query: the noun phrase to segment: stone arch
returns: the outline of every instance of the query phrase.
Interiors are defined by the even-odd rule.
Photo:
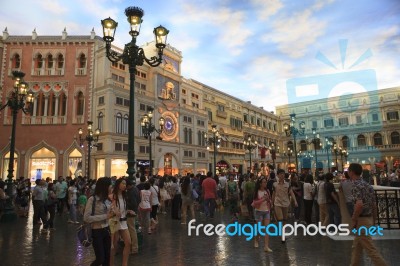
[[[82,166],[85,165],[86,167],[86,158],[84,150],[79,144],[76,139],[75,139],[68,148],[64,151],[63,162],[63,166],[65,166],[63,169],[63,176],[68,176],[69,174],[69,161],[70,155],[75,149],[79,151],[81,153],[82,157]],[[84,173],[86,169],[82,169]]]
[[[25,155],[25,163],[24,172],[29,174],[29,170],[30,166],[29,163],[31,158],[33,154],[43,148],[45,148],[52,152],[55,156],[56,165],[55,170],[55,177],[59,176],[58,175],[58,169],[57,165],[59,162],[59,154],[57,149],[46,142],[47,141],[42,140],[42,141],[28,149]]]

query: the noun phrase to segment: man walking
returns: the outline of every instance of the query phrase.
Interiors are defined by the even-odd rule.
[[[217,197],[217,185],[216,181],[212,178],[212,172],[208,172],[207,175],[206,179],[202,182],[202,194],[204,201],[204,208],[206,216],[207,217],[214,218],[215,207],[216,203],[215,201]]]
[[[138,188],[134,185],[133,181],[128,179],[127,182],[127,197],[126,202],[127,206],[127,210],[131,210],[134,211],[135,215],[131,215],[127,216],[127,221],[128,229],[131,239],[131,245],[130,254],[134,254],[138,253],[138,243],[136,227],[135,228],[136,219],[138,211],[138,206],[140,202],[140,196]]]
[[[354,211],[352,215],[352,228],[358,229],[362,226],[369,228],[375,224],[376,210],[376,204],[374,200],[374,191],[372,187],[361,178],[362,170],[362,166],[357,163],[351,163],[348,169],[349,176],[353,182],[353,186],[352,193],[354,205]],[[387,265],[382,256],[378,252],[376,248],[373,244],[371,236],[366,236],[364,232],[356,232],[352,247],[351,265],[360,265],[360,260],[362,257],[362,252],[364,248],[371,259],[374,265]]]

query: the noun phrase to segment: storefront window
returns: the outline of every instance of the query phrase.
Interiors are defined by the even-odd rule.
[[[5,180],[7,178],[9,165],[10,156],[10,152],[8,152],[4,157],[3,164],[2,173],[2,178]],[[14,174],[14,179],[16,178],[17,172],[16,172],[18,168],[17,169],[18,163],[18,156],[15,152],[14,155],[14,171],[13,176]]]
[[[29,175],[31,179],[31,182],[35,182],[38,179],[46,179],[48,176],[51,180],[55,180],[56,170],[56,158],[53,152],[47,149],[47,148],[43,148],[32,154],[29,166],[30,166],[30,170]]]
[[[194,165],[193,163],[182,163],[182,175],[184,176],[188,174],[193,173],[193,169]]]
[[[96,174],[96,178],[104,177],[105,175],[105,159],[99,159],[97,160],[96,161],[96,170],[97,168]]]
[[[84,173],[82,167],[82,154],[76,149],[75,149],[70,153],[68,162],[69,168],[69,174],[67,174],[73,178],[73,179],[79,176],[84,176]]]
[[[126,174],[127,168],[127,164],[125,159],[112,159],[111,162],[111,176],[113,176],[122,177],[128,175]]]

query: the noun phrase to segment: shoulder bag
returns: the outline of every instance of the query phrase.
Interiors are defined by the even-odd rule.
[[[91,224],[89,223],[83,223],[77,230],[77,236],[82,246],[87,247],[89,247],[92,243],[92,231]],[[95,211],[96,198],[97,197],[93,196],[92,207],[92,211],[91,215],[93,216]]]

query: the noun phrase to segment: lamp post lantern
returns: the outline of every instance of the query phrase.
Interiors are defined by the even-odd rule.
[[[14,71],[12,72],[14,83],[13,90],[10,96],[7,101],[4,105],[0,107],[0,111],[8,107],[11,109],[12,119],[12,127],[10,145],[10,155],[8,168],[7,183],[7,188],[6,192],[8,197],[6,201],[6,205],[4,210],[4,214],[2,220],[12,219],[16,218],[16,215],[13,204],[13,186],[14,158],[15,149],[16,127],[17,117],[19,110],[22,110],[26,115],[29,111],[30,107],[34,100],[34,97],[32,93],[28,93],[28,84],[23,80],[25,73],[18,71]]]
[[[344,163],[343,158],[344,156],[347,164],[347,162],[348,152],[344,149],[343,148],[340,152],[341,159],[342,169],[342,173],[344,170]]]
[[[297,150],[296,146],[297,146],[296,140],[296,136],[299,135],[304,135],[305,127],[305,122],[303,121],[302,120],[299,124],[299,128],[296,128],[295,126],[296,118],[296,114],[292,113],[291,115],[290,113],[290,123],[289,125],[287,124],[284,125],[284,130],[286,134],[286,136],[293,136],[294,144],[294,152],[296,160],[296,170],[298,173],[298,161]]]
[[[206,141],[207,146],[207,150],[211,149],[210,148],[210,144],[212,143],[213,144],[213,148],[214,160],[213,158],[214,164],[214,175],[216,175],[217,166],[216,165],[216,159],[217,149],[220,147],[221,137],[219,130],[217,130],[216,125],[212,125],[212,136],[209,137],[207,133],[204,133],[204,137]]]
[[[338,155],[341,154],[342,148],[336,145],[338,144],[334,143],[333,148],[333,149],[335,156],[336,166],[336,170],[338,170]]]
[[[331,151],[331,147],[332,149],[333,142],[331,138],[332,137],[325,137],[325,147],[327,154],[328,173],[329,172],[331,172],[331,168],[329,154]]]
[[[91,121],[87,121],[87,132],[86,136],[82,137],[83,133],[83,129],[79,128],[78,132],[80,141],[81,148],[82,146],[83,148],[85,140],[87,142],[88,154],[87,170],[86,175],[88,179],[90,179],[91,163],[91,151],[93,147],[97,147],[97,143],[99,138],[100,133],[100,129],[95,129],[97,130],[93,131],[93,122]]]
[[[293,152],[290,148],[289,146],[287,149],[287,152],[284,152],[284,156],[288,156],[288,172],[290,172],[289,169],[291,164],[291,160],[290,159],[293,153]]]
[[[248,150],[249,152],[250,171],[251,174],[252,168],[252,163],[251,159],[252,151],[255,150],[258,146],[258,145],[257,141],[252,142],[252,140],[251,136],[248,136],[247,140],[245,139],[243,143],[244,145],[244,149]]]
[[[147,114],[143,116],[141,121],[142,131],[144,136],[149,139],[149,179],[153,174],[152,153],[152,133],[154,132],[158,132],[156,133],[161,134],[164,128],[165,121],[166,120],[162,117],[159,118],[159,128],[158,130],[152,122],[153,115],[153,111],[154,110],[150,109]],[[161,136],[159,135],[158,134],[157,139],[162,140]]]
[[[319,134],[316,132],[316,128],[312,128],[312,133],[313,137],[310,141],[309,144],[311,144],[311,142],[314,146],[315,165],[315,173],[317,177],[318,175],[318,162],[317,151],[317,147],[320,147],[321,143],[320,144]],[[308,136],[306,136],[306,141],[308,140]]]
[[[130,83],[129,91],[130,95],[128,134],[128,158],[127,163],[128,167],[127,172],[129,179],[133,180],[135,171],[135,149],[134,136],[135,132],[134,95],[135,81],[136,67],[143,65],[145,61],[150,67],[157,67],[162,63],[163,50],[166,46],[166,42],[169,31],[161,25],[155,28],[153,32],[155,36],[156,45],[155,45],[158,50],[158,55],[147,58],[143,49],[136,45],[136,39],[140,32],[140,28],[144,11],[138,7],[129,7],[125,9],[125,14],[130,24],[130,34],[132,38],[130,42],[126,44],[122,54],[121,54],[111,49],[111,44],[114,40],[115,31],[119,23],[110,18],[107,18],[101,21],[103,29],[103,39],[106,43],[106,57],[112,62],[117,62],[121,60],[125,64],[129,65]]]

